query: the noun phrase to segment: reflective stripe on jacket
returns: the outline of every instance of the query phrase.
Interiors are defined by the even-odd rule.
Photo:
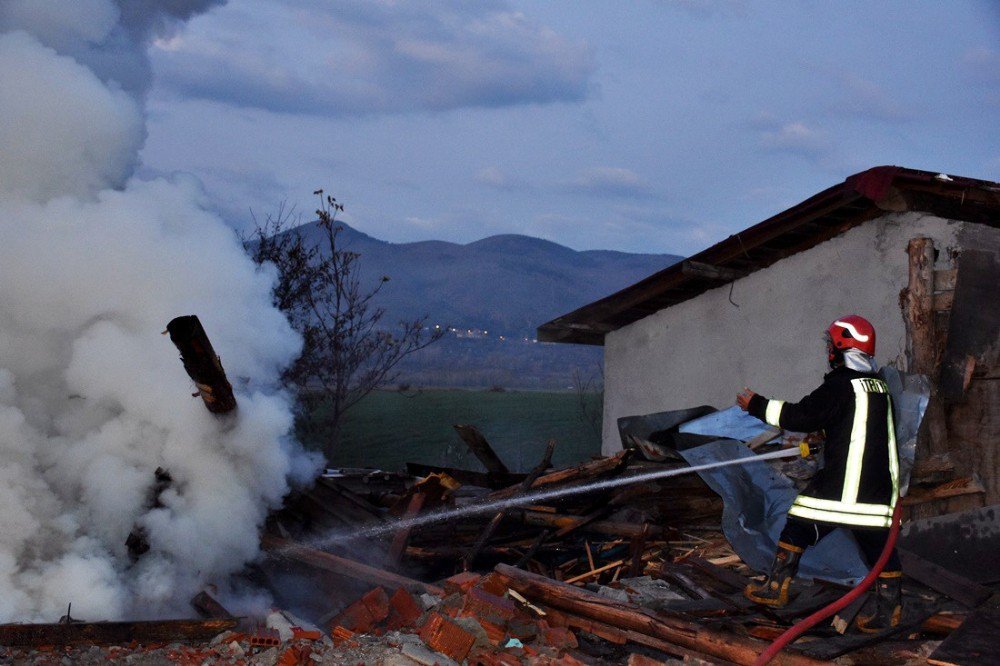
[[[861,527],[888,528],[898,495],[899,474],[891,399],[885,382],[874,375],[841,367],[827,374],[822,385],[798,403],[770,400],[756,394],[751,401],[748,412],[772,425],[798,432],[825,431],[824,466],[796,499],[789,511],[789,515],[822,522]]]

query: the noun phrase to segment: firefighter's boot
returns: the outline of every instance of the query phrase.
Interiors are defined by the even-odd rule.
[[[868,633],[878,633],[897,626],[900,622],[902,610],[902,571],[887,572],[883,571],[876,581],[875,598],[868,601],[865,607],[856,619],[856,625],[861,632]]]
[[[761,584],[751,583],[745,589],[744,593],[747,598],[756,603],[774,607],[781,607],[787,605],[789,598],[789,588],[798,568],[799,560],[804,549],[779,541],[777,551],[769,574],[766,580]]]

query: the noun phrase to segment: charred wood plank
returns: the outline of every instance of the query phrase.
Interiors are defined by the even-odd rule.
[[[346,558],[338,556],[305,546],[296,542],[271,535],[263,535],[261,545],[263,549],[273,556],[293,560],[309,566],[349,578],[353,578],[388,588],[403,587],[410,591],[439,595],[443,595],[443,589],[437,586],[409,578]]]
[[[50,624],[14,624],[0,625],[0,645],[14,647],[85,645],[104,645],[138,643],[166,643],[204,641],[237,626],[236,618],[201,620],[175,620],[124,622],[64,623]]]
[[[497,573],[507,578],[509,586],[533,601],[625,631],[632,631],[695,651],[741,664],[753,664],[761,652],[767,647],[767,643],[696,623],[674,614],[658,613],[606,598],[585,590],[501,564],[496,567]],[[816,665],[816,661],[792,651],[787,650],[777,656],[772,663],[790,665]]]
[[[194,382],[205,405],[210,412],[217,414],[223,414],[233,411],[238,406],[231,385],[227,378],[219,357],[215,352],[209,339],[196,314],[174,318],[166,327],[171,340],[180,352],[185,371]]]

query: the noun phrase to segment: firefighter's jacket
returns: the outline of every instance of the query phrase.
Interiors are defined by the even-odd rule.
[[[841,366],[826,375],[821,386],[796,404],[755,395],[749,403],[748,413],[772,425],[791,431],[806,432],[825,431],[824,466],[795,500],[789,511],[790,516],[839,525],[882,528],[889,526],[898,495],[899,473],[891,398],[886,383],[873,374],[860,372]]]

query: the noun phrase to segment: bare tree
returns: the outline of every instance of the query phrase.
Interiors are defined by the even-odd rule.
[[[384,275],[372,286],[363,284],[358,253],[341,248],[337,241],[344,228],[335,221],[337,213],[343,211],[343,205],[319,189],[320,206],[316,213],[321,235],[320,244],[309,244],[294,226],[294,211],[281,206],[276,216],[270,216],[261,224],[255,220],[255,230],[243,239],[245,248],[256,263],[271,262],[278,268],[279,278],[273,294],[273,304],[284,312],[303,339],[303,352],[285,373],[285,380],[297,390],[299,401],[298,427],[301,435],[310,440],[322,442],[323,453],[328,461],[334,460],[345,413],[374,390],[398,378],[397,366],[406,356],[427,346],[440,338],[444,329],[430,331],[425,325],[426,317],[399,323],[391,328],[384,323],[385,310],[377,305],[377,296],[390,277]]]

